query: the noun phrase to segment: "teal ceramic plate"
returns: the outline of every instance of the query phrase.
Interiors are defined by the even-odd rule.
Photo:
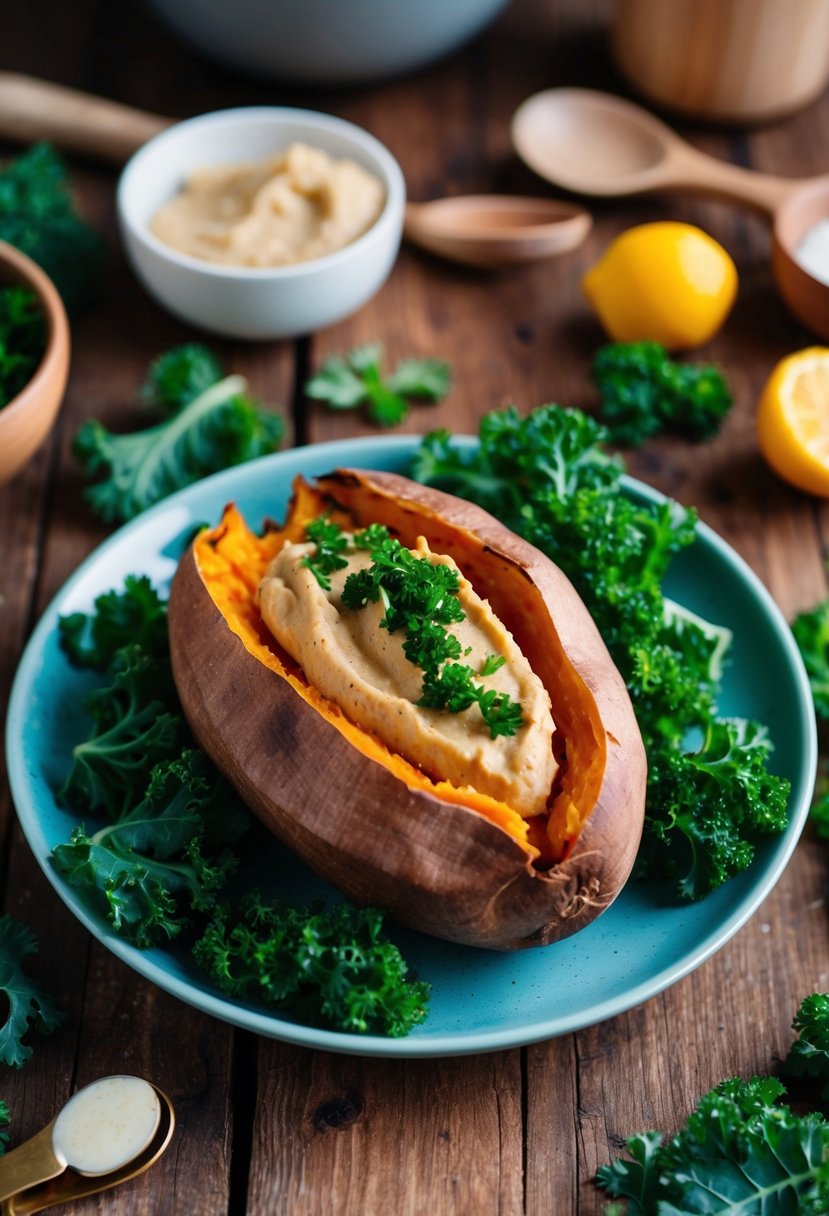
[[[672,597],[707,618],[733,628],[735,638],[721,703],[725,713],[758,718],[769,726],[775,748],[772,767],[792,780],[790,827],[763,845],[749,870],[697,905],[676,906],[660,883],[630,883],[607,912],[577,936],[551,946],[510,955],[459,947],[399,929],[393,933],[418,975],[433,985],[429,1019],[406,1039],[355,1036],[300,1025],[261,1006],[239,1004],[221,996],[207,984],[185,952],[169,948],[140,952],[116,937],[49,865],[50,848],[66,839],[77,817],[56,806],[53,790],[62,777],[78,730],[75,706],[89,677],[72,669],[57,646],[57,616],[91,607],[96,594],[121,586],[127,573],[146,573],[160,589],[166,589],[194,524],[217,520],[225,503],[235,498],[253,525],[284,510],[295,473],[318,474],[340,464],[404,471],[416,439],[378,438],[321,445],[278,454],[215,476],[176,495],[117,532],[78,569],[42,617],[22,658],[12,693],[7,726],[7,754],[12,792],[23,829],[37,858],[62,900],[99,940],[143,976],[200,1010],[262,1035],[329,1050],[379,1056],[440,1056],[501,1049],[553,1037],[609,1018],[652,997],[702,963],[743,925],[775,885],[800,835],[812,792],[816,760],[815,726],[807,680],[788,627],[765,589],[743,561],[710,530],[700,525],[698,541],[676,559],[665,588]],[[276,890],[300,903],[327,890],[297,859],[275,843],[263,866]],[[654,500],[657,493],[630,480],[626,487],[633,496]]]

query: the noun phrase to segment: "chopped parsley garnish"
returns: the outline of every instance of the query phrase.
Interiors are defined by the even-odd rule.
[[[521,706],[507,695],[476,682],[476,674],[486,678],[506,663],[504,656],[487,655],[478,674],[470,667],[455,661],[464,655],[459,639],[445,627],[462,621],[467,617],[458,597],[460,587],[456,568],[415,555],[381,525],[373,524],[353,536],[353,548],[369,551],[372,565],[347,575],[341,597],[345,607],[358,611],[370,603],[382,602],[384,614],[379,624],[390,632],[405,631],[403,646],[405,657],[424,672],[422,692],[417,706],[459,713],[477,704],[492,737],[514,735],[523,723]],[[317,554],[303,558],[301,564],[311,570],[323,590],[330,590],[329,573],[348,566],[343,554],[350,544],[344,532],[325,515],[306,526],[306,537],[317,545]]]
[[[321,516],[307,524],[306,533],[307,540],[317,546],[314,556],[308,555],[302,559],[301,565],[311,570],[322,590],[330,590],[331,584],[328,574],[347,567],[348,561],[342,555],[348,544],[347,539],[339,526],[331,522],[327,516]]]

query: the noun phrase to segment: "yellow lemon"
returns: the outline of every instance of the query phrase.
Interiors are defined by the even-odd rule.
[[[818,496],[829,497],[829,347],[810,347],[782,359],[773,370],[762,392],[757,413],[757,432],[760,449],[768,464],[783,478],[796,487]]]
[[[707,342],[721,327],[733,304],[737,289],[737,272],[731,257],[715,240],[698,228],[681,222],[654,222],[628,229],[612,241],[601,258],[582,279],[582,289],[610,337],[617,341],[655,340],[671,350],[692,348]]]

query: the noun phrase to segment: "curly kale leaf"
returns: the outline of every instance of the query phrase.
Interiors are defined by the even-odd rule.
[[[598,1170],[596,1183],[614,1197],[626,1199],[628,1216],[687,1216],[720,1213],[736,1216],[817,1216],[828,1209],[829,1190],[829,1125],[818,1115],[797,1116],[780,1100],[786,1090],[774,1078],[754,1078],[747,1082],[737,1079],[727,1080],[702,1097],[684,1127],[667,1143],[659,1133],[646,1132],[625,1141],[633,1160],[620,1159]]]
[[[73,664],[80,667],[106,668],[113,660],[117,651],[131,644],[138,645],[147,657],[162,659],[169,654],[166,612],[166,606],[146,576],[126,575],[123,592],[109,591],[97,596],[92,614],[76,612],[59,619],[59,632],[61,644]]]
[[[74,210],[65,164],[53,148],[45,144],[36,144],[0,169],[0,238],[22,250],[42,267],[54,282],[70,312],[77,312],[87,305],[97,292],[106,260],[105,247],[102,239]]]
[[[151,364],[145,381],[138,394],[151,405],[158,407],[166,414],[176,414],[205,391],[223,378],[222,366],[213,352],[203,345],[191,343],[166,351]]]
[[[8,1002],[8,1015],[5,1022],[0,1028],[0,1063],[19,1068],[32,1054],[32,1048],[22,1042],[30,1028],[49,1035],[63,1020],[66,1015],[55,1007],[51,999],[23,970],[23,959],[37,951],[37,939],[30,929],[8,915],[2,915],[0,919],[0,988]],[[8,1122],[8,1109],[2,1104],[5,1109],[0,1114],[0,1122]]]
[[[117,819],[146,785],[154,764],[177,754],[181,747],[182,717],[176,709],[169,661],[151,658],[136,644],[118,650],[109,668],[110,682],[89,692],[82,703],[93,719],[92,734],[73,748],[70,770],[58,794],[59,801],[86,813],[103,813]]]
[[[144,393],[169,416],[164,421],[143,431],[115,435],[93,418],[82,425],[75,437],[74,450],[90,480],[99,477],[85,492],[92,509],[107,522],[126,521],[173,492],[209,474],[275,451],[283,435],[283,419],[248,396],[246,380],[237,374],[213,381],[217,366],[212,356],[201,347],[189,346],[168,352],[152,365]]]
[[[798,1033],[798,1037],[793,1044],[784,1065],[784,1071],[791,1077],[810,1077],[819,1079],[822,1083],[819,1093],[823,1100],[829,1102],[829,993],[814,993],[804,998],[793,1020],[793,1027]]]
[[[522,418],[513,407],[485,414],[480,423],[479,447],[467,451],[453,447],[451,433],[440,429],[425,436],[412,461],[412,477],[475,501],[512,527],[522,519],[525,504],[536,500],[569,503],[579,491],[592,490],[601,494],[616,487],[623,470],[619,459],[609,456],[598,446],[606,437],[606,430],[583,412],[550,405],[543,406]]]
[[[756,840],[762,835],[786,828],[789,782],[769,773],[766,766],[772,748],[765,726],[739,718],[710,721],[697,751],[656,749],[651,754],[648,796],[648,815],[636,870],[640,876],[672,876],[682,897],[693,900],[703,897],[734,875],[747,868],[754,856]]]
[[[426,436],[413,460],[412,476],[479,503],[544,552],[568,574],[591,613],[631,693],[649,760],[648,819],[640,872],[674,874],[681,898],[698,898],[750,864],[759,835],[784,828],[788,783],[767,771],[771,745],[762,727],[718,718],[717,700],[731,633],[665,598],[661,583],[673,556],[695,540],[696,515],[672,502],[637,502],[623,492],[623,464],[600,449],[607,432],[582,412],[546,404],[522,418],[514,409],[493,412],[482,419],[478,447],[456,449],[445,430]],[[691,749],[696,738],[703,742],[696,752]]]
[[[348,1032],[403,1036],[426,1017],[428,985],[409,979],[407,966],[398,950],[382,933],[382,912],[340,904],[329,907],[290,907],[252,892],[234,916],[221,907],[194,948],[195,958],[222,990],[240,999],[260,999],[289,1010],[300,1018]]]
[[[663,346],[655,342],[643,341],[631,343],[615,343],[604,347],[596,354],[592,369],[593,378],[601,394],[600,416],[613,442],[625,446],[638,446],[651,436],[667,429],[700,440],[711,439],[734,404],[731,393],[721,373],[711,365],[680,364],[671,360]]]
[[[248,825],[248,818],[229,788],[200,752],[187,750],[177,759],[158,765],[153,771],[145,797],[116,820],[89,836],[81,826],[74,829],[69,843],[53,848],[52,863],[69,884],[89,892],[116,932],[143,949],[177,935],[188,922],[190,910],[211,911],[215,892],[223,887],[239,863],[224,847],[235,842]]]
[[[803,659],[809,679],[816,712],[820,718],[829,720],[829,598],[811,610],[798,615],[792,623],[792,632]]]

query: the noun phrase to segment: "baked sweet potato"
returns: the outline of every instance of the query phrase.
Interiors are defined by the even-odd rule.
[[[231,506],[218,526],[199,535],[181,562],[170,593],[169,620],[174,675],[183,707],[197,740],[267,826],[321,875],[357,902],[378,905],[408,926],[461,943],[506,950],[550,943],[583,928],[613,901],[629,875],[639,842],[644,812],[646,768],[644,749],[627,691],[586,608],[568,580],[550,560],[476,506],[390,473],[340,469],[311,486],[298,482],[286,524],[258,538]],[[325,510],[346,527],[383,523],[410,548],[422,534],[435,552],[449,555],[512,634],[549,693],[557,730],[552,741],[559,765],[546,812],[528,821],[496,798],[431,777],[388,749],[314,689],[265,627],[257,609],[256,589],[271,559],[287,541],[304,539],[306,524]]]

